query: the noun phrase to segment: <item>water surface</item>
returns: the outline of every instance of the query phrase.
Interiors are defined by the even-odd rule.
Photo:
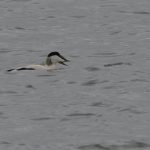
[[[7,150],[25,149],[34,150],[129,150],[137,149],[144,150],[150,149],[150,64],[150,9],[150,2],[146,0],[128,0],[124,1],[120,0],[82,0],[78,1],[74,0],[5,0],[1,0],[0,3],[0,136],[0,149]],[[52,51],[58,51],[72,62],[67,63],[70,66],[58,66],[61,68],[52,72],[34,71],[24,71],[11,73],[7,73],[6,70],[12,68],[28,64],[37,63],[42,63],[47,54]]]

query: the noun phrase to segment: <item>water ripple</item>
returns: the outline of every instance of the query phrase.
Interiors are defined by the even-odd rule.
[[[29,84],[30,85],[26,85],[26,88],[32,89],[36,89],[34,86]]]
[[[27,30],[23,27],[18,26],[14,27],[14,29],[21,30]]]
[[[34,118],[30,120],[37,121],[42,121],[54,119],[55,118],[49,117],[41,117],[37,118]]]
[[[150,12],[148,11],[132,11],[134,12],[122,10],[117,10],[117,12],[122,13],[135,14],[146,15],[150,15]]]
[[[150,15],[150,12],[144,11],[135,11],[131,13],[135,14],[148,15]]]
[[[33,1],[31,0],[10,0],[13,1],[20,2],[24,2]]]
[[[80,146],[79,145],[78,149],[83,150],[118,150],[133,149],[142,148],[146,148],[150,147],[150,145],[144,142],[134,141],[135,140],[124,143],[126,144],[119,145],[115,144],[117,145],[113,144],[115,145],[98,144],[92,144]]]
[[[9,90],[7,91],[0,91],[0,94],[18,94],[16,93],[18,92]]]
[[[98,79],[92,79],[94,80],[90,80],[86,82],[82,83],[82,86],[92,86],[100,82],[99,81]]]
[[[72,114],[68,114],[67,116],[72,117],[86,117],[95,116],[95,114],[91,113],[70,113]]]
[[[106,67],[119,66],[124,65],[131,66],[132,64],[128,62],[119,62],[115,63],[105,64],[104,67]]]
[[[85,18],[87,16],[81,15],[77,15],[73,16],[69,16],[73,18],[80,19]]]
[[[0,145],[10,145],[12,143],[5,141],[0,141]]]
[[[69,81],[66,83],[71,84],[76,84],[78,82],[73,81]]]
[[[95,55],[93,55],[88,57],[117,57],[122,55],[117,53],[111,52],[100,52],[98,53],[93,54]]]
[[[149,80],[145,79],[137,79],[139,78],[130,80],[130,82],[146,82],[144,83],[150,82]]]
[[[108,107],[112,105],[113,104],[109,104],[102,102],[94,102],[89,106],[98,107]]]
[[[100,69],[97,67],[88,67],[84,68],[88,71],[92,71],[91,72],[95,71],[99,71]]]
[[[12,50],[5,48],[1,48],[0,51],[0,53],[7,53],[12,52]]]

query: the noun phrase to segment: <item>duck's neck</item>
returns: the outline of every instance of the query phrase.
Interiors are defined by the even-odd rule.
[[[45,65],[49,66],[52,65],[51,59],[48,57],[47,56],[45,63]]]

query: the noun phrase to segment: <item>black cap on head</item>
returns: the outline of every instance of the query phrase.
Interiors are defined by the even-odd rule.
[[[65,62],[69,62],[69,60],[68,60],[59,53],[60,52],[55,51],[50,53],[49,52],[48,57],[55,56],[57,56],[64,60]]]
[[[49,52],[48,57],[54,56],[55,55],[60,56],[60,53],[56,51],[50,53]]]

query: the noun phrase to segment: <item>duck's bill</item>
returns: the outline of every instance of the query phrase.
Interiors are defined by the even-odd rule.
[[[64,57],[61,55],[58,56],[66,62],[69,62],[69,60],[68,60]]]
[[[61,61],[62,62],[58,62],[63,65],[68,66],[68,65]]]

